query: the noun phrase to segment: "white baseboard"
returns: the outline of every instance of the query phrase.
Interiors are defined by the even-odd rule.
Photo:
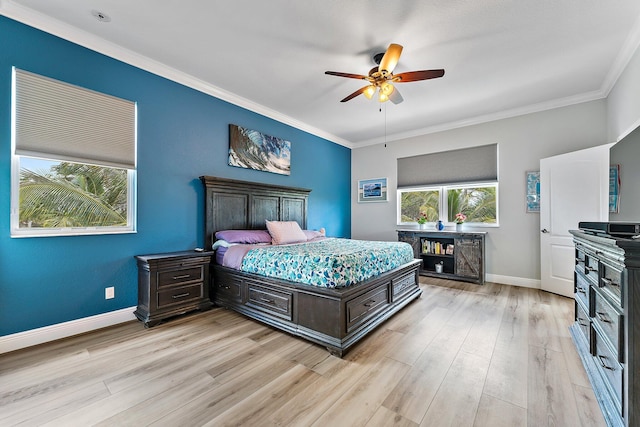
[[[516,286],[532,288],[536,289],[540,289],[541,283],[540,279],[532,279],[517,277],[499,275],[491,274],[486,274],[485,279],[488,282],[504,284]]]
[[[136,319],[133,313],[136,308],[136,306],[84,318],[26,331],[0,337],[0,354],[40,344],[110,326]]]

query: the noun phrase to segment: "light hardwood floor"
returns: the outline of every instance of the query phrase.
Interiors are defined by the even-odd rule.
[[[140,323],[132,322],[0,356],[0,425],[74,425],[241,426],[295,425],[300,426],[604,426],[604,421],[567,329],[573,318],[573,302],[569,299],[535,290],[487,283],[483,286],[433,279],[422,278],[423,296],[373,332],[341,359],[329,355],[325,349],[272,329],[223,309],[181,316],[148,330]]]

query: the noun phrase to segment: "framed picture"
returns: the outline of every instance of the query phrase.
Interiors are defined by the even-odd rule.
[[[230,123],[229,128],[230,143],[229,148],[229,156],[228,165],[233,166],[275,173],[285,175],[290,175],[290,166],[291,142],[275,137],[264,134],[258,131],[244,128]]]
[[[620,179],[620,165],[611,165],[609,172],[609,213],[618,213],[619,209],[619,205],[620,187],[621,184]]]
[[[387,178],[376,178],[372,179],[358,180],[358,203],[367,202],[385,202],[388,200],[387,196],[388,192],[387,185]]]
[[[526,171],[526,212],[536,213],[540,212],[540,171]]]

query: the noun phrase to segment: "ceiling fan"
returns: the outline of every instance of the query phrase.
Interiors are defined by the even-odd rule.
[[[397,44],[390,44],[386,52],[376,54],[373,59],[378,65],[370,70],[367,76],[363,75],[330,71],[326,71],[325,74],[343,77],[365,80],[369,82],[369,85],[363,87],[344,98],[340,102],[346,102],[363,93],[368,99],[372,99],[377,90],[378,94],[378,101],[383,102],[390,100],[396,105],[404,100],[392,83],[401,83],[418,81],[442,77],[445,74],[443,69],[426,70],[405,72],[394,75],[393,71],[399,60],[403,47]]]

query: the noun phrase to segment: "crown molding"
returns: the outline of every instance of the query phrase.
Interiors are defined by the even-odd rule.
[[[611,91],[634,55],[640,46],[640,17],[638,17],[630,33],[613,63],[600,89],[605,93],[605,97],[608,96]]]
[[[0,0],[0,14],[9,18],[56,36],[128,64],[222,100],[306,132],[348,148],[354,148],[353,143],[257,103],[227,91],[173,68],[87,32],[15,3],[10,0]]]

